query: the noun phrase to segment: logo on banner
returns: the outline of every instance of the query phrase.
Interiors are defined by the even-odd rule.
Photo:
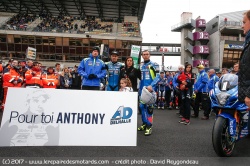
[[[129,107],[120,106],[117,110],[112,117],[110,121],[110,125],[118,124],[127,123],[131,123],[131,119],[130,119],[132,115],[133,112],[131,108]]]

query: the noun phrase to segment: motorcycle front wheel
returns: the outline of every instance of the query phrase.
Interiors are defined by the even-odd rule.
[[[222,117],[218,117],[214,124],[212,134],[212,139],[213,147],[218,156],[223,157],[228,157],[232,155],[235,145],[235,141],[232,141],[232,139],[229,132],[229,124],[226,119]]]

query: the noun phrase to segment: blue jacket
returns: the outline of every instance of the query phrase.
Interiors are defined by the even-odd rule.
[[[179,87],[179,83],[177,82],[178,78],[178,77],[181,72],[179,71],[180,72],[176,73],[173,79],[173,87],[176,91],[176,87]]]
[[[200,71],[200,72],[197,77],[196,83],[194,85],[194,91],[198,90],[197,91],[199,92],[206,93],[208,92],[208,83],[209,79],[207,73],[206,74],[205,70],[204,70]]]
[[[119,83],[120,68],[124,65],[120,62],[112,63],[111,61],[106,64],[106,67],[108,71],[107,84],[107,89],[105,90],[110,91],[114,91],[112,90],[113,88],[115,92],[116,91],[118,91]]]
[[[61,75],[60,78],[60,89],[69,89],[71,87],[72,83],[72,77],[68,77],[70,78],[67,80],[65,80],[65,77]],[[70,87],[65,87],[66,82],[69,86]]]
[[[157,64],[151,61],[150,61],[146,63],[144,63],[140,66],[141,74],[141,79],[140,83],[139,94],[141,94],[141,91],[144,86],[148,86],[152,84],[150,83],[152,83],[154,79],[156,74],[155,73],[156,69],[155,71],[155,67]]]
[[[85,58],[81,61],[79,65],[78,72],[83,78],[82,81],[82,85],[87,86],[100,86],[100,80],[106,76],[106,70],[104,62],[101,60],[97,58],[99,57],[94,58],[90,52],[89,58]],[[88,77],[90,74],[94,74],[97,75],[97,78],[92,79],[88,79]]]
[[[152,88],[153,86],[154,91],[165,91],[165,87],[167,83],[167,80],[164,75],[164,78],[161,78],[160,75],[157,75],[156,77],[151,84]]]
[[[215,74],[212,74],[210,77],[208,84],[208,89],[209,91],[213,89],[215,85],[215,83],[219,81],[219,77]]]
[[[167,76],[165,75],[166,80],[167,79],[166,89],[164,90],[168,91],[172,89],[171,81],[172,83],[173,81],[173,77],[171,75]]]

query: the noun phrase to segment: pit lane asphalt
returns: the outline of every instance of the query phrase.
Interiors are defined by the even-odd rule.
[[[212,129],[215,117],[213,113],[209,120],[202,120],[199,118],[192,118],[190,125],[184,125],[177,122],[181,119],[176,115],[177,110],[162,110],[154,109],[154,121],[153,132],[151,136],[144,136],[144,132],[138,131],[137,136],[137,147],[113,147],[77,146],[39,147],[0,147],[0,156],[3,157],[217,157],[217,156],[213,149],[211,137],[212,137]],[[250,157],[250,138],[245,138],[236,144],[233,156],[236,157]],[[138,115],[138,126],[141,125],[140,115]],[[200,117],[203,115],[200,111]],[[84,132],[83,130],[78,132]]]

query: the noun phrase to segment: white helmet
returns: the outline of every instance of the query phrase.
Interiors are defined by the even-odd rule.
[[[142,90],[141,97],[141,101],[145,104],[154,104],[156,102],[156,98],[157,98],[156,94],[153,90],[153,92],[149,92],[146,88],[146,86],[144,86]]]

